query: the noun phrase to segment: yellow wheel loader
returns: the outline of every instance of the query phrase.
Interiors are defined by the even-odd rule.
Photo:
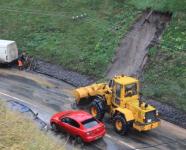
[[[111,81],[110,79],[109,84],[103,83],[90,85],[90,86],[83,87],[75,89],[74,92],[75,99],[77,104],[86,99],[91,100],[90,108],[90,112],[96,119],[102,120],[106,112],[110,114],[111,118],[113,119],[114,127],[116,132],[123,135],[128,132],[131,127],[132,127],[139,131],[148,131],[157,127],[160,125],[160,120],[158,117],[158,112],[153,106],[149,105],[141,100],[141,96],[139,90],[139,81],[132,77],[121,75],[119,76],[115,76]]]

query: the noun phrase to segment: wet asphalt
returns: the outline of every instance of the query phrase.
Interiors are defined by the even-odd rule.
[[[0,98],[6,100],[13,100],[20,101],[24,103],[30,107],[33,111],[39,113],[39,117],[48,123],[51,116],[53,114],[60,111],[71,109],[71,105],[74,101],[71,92],[74,87],[64,82],[43,75],[24,72],[24,71],[20,72],[16,70],[10,70],[0,69]],[[115,133],[112,126],[112,123],[107,115],[104,120],[106,124],[107,129],[107,133],[105,137],[92,143],[81,146],[74,146],[70,140],[65,148],[70,149],[78,148],[82,149],[86,149],[117,150],[144,149],[151,150],[155,150],[159,149],[166,150],[171,150],[175,149],[184,150],[186,149],[186,130],[176,126],[172,124],[162,120],[162,123],[160,127],[149,132],[142,133],[132,130],[125,136],[121,136]]]

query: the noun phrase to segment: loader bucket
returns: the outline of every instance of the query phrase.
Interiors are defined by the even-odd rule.
[[[77,104],[79,104],[80,100],[84,98],[87,98],[91,96],[102,95],[106,89],[106,84],[94,84],[89,86],[88,86],[75,89],[73,93],[74,93],[75,99]]]

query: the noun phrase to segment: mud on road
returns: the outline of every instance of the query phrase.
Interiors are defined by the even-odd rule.
[[[60,111],[67,110],[71,109],[71,105],[74,101],[74,100],[70,92],[74,87],[61,81],[52,78],[44,75],[30,73],[22,71],[14,70],[6,70],[0,69],[0,98],[6,100],[17,100],[26,104],[35,112],[38,112],[38,117],[48,123],[51,116],[55,113]],[[114,132],[113,126],[109,116],[105,116],[104,121],[106,125],[107,130],[107,134],[104,138],[87,145],[82,148],[89,150],[121,150],[142,149],[155,150],[159,149],[168,150],[176,149],[185,150],[186,148],[185,142],[186,140],[186,130],[185,130],[163,120],[161,126],[158,128],[146,133],[140,133],[132,129],[127,136],[120,136]],[[71,149],[68,147],[73,145],[69,141],[66,148]],[[67,139],[64,136],[63,139]]]
[[[24,71],[20,71],[13,69],[8,70],[4,69],[0,69],[0,102],[1,99],[9,101],[14,100],[20,102],[24,104],[33,110],[33,112],[38,113],[38,117],[40,118],[48,124],[49,124],[50,118],[53,114],[61,111],[68,110],[72,110],[71,105],[74,101],[71,92],[74,87],[66,83],[56,79],[46,76],[39,74],[33,73],[29,73]],[[131,150],[127,146],[117,143],[115,139],[114,141],[108,138],[104,138],[104,140],[99,140],[84,146],[83,149],[92,150],[99,150],[104,149],[106,150],[117,149],[115,150],[124,148],[127,150]],[[70,141],[65,145],[66,149],[82,149],[76,146],[78,145],[73,146],[73,144],[67,137],[62,134],[58,135],[54,135],[60,140],[61,138],[66,141]]]

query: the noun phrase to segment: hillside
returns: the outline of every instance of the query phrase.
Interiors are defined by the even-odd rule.
[[[158,2],[151,0],[130,1],[140,9],[144,9],[152,7],[154,10],[163,11],[169,11],[173,13],[171,22],[165,31],[159,45],[155,47],[150,49],[149,53],[150,59],[148,64],[143,75],[144,81],[143,85],[143,89],[144,95],[148,97],[171,105],[182,110],[186,111],[186,66],[186,24],[186,1],[182,0],[178,1],[174,0],[165,0]]]
[[[7,150],[55,150],[53,149],[63,150],[62,144],[60,141],[60,143],[56,141],[51,137],[39,130],[34,123],[30,120],[22,116],[22,114],[16,113],[9,110],[5,108],[4,104],[0,103],[0,142],[0,149]]]
[[[186,37],[185,39],[186,33],[185,29],[186,27],[186,13],[174,13],[170,25],[164,33],[163,38],[159,46],[155,47],[150,50],[150,63],[146,69],[144,77],[145,80],[144,85],[144,91],[146,95],[166,103],[170,104],[179,108],[186,111],[186,70]]]
[[[36,1],[18,0],[14,1],[8,0],[0,0],[0,13],[1,11],[0,20],[0,39],[9,39],[17,41],[20,50],[26,49],[29,54],[53,63],[59,64],[68,69],[93,76],[100,77],[102,76],[107,68],[108,64],[112,59],[115,50],[120,40],[127,31],[137,16],[140,11],[136,10],[133,6],[126,1],[110,0],[72,0],[70,1],[66,0],[62,1],[58,0],[51,1],[47,0],[34,0]]]

